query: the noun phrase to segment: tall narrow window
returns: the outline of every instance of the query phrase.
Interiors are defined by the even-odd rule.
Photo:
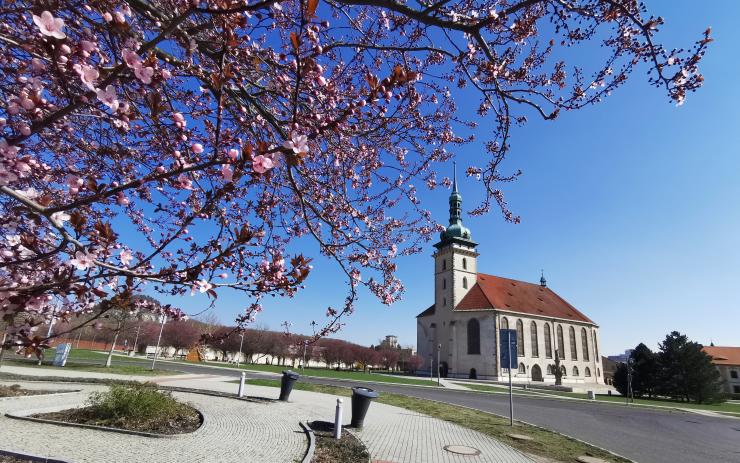
[[[526,368],[523,362],[519,364],[518,372],[521,374],[525,374],[526,372]]]
[[[518,319],[516,323],[517,343],[517,355],[523,357],[525,356],[523,323],[521,319]]]
[[[443,264],[442,267],[443,270],[446,270],[446,259],[443,259],[442,264]]]
[[[471,355],[476,355],[480,354],[480,325],[477,319],[473,318],[468,321],[467,326],[467,332],[468,354]]]
[[[530,327],[531,332],[530,336],[531,340],[531,357],[539,357],[538,340],[538,335],[536,322],[532,320]]]
[[[506,317],[502,317],[501,320],[501,329],[509,329],[509,325],[508,320]]]
[[[557,354],[559,359],[564,359],[564,340],[562,328],[562,325],[558,325],[557,328]]]
[[[446,306],[446,298],[443,298],[443,306]]]
[[[593,338],[594,354],[596,359],[598,360],[599,358],[599,353],[597,339],[596,332],[594,331],[592,332]]]
[[[581,331],[582,349],[583,355],[583,359],[584,361],[588,361],[590,360],[588,344],[588,337],[587,332],[585,328],[582,328]]]
[[[573,376],[579,376],[579,371],[577,367],[578,366],[573,366],[572,373]]]
[[[446,289],[446,279],[443,279],[443,289]]]
[[[578,360],[578,358],[576,338],[575,330],[573,326],[569,326],[569,336],[571,355],[571,359],[574,360]]]
[[[463,269],[467,269],[467,262],[466,258],[463,258],[462,262],[463,266]]]
[[[468,288],[467,278],[465,277],[463,277],[463,288],[466,289]]]
[[[552,348],[551,329],[549,324],[545,322],[544,332],[545,350],[545,354],[547,358],[552,358]]]

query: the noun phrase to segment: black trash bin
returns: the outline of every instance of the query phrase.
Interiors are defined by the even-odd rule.
[[[363,387],[352,387],[353,394],[352,397],[352,413],[351,426],[355,428],[362,428],[366,414],[370,405],[371,401],[379,396],[378,393],[371,389]]]
[[[293,388],[294,383],[298,380],[300,376],[299,374],[289,370],[282,371],[283,375],[281,381],[281,388],[279,400],[282,401],[287,401]]]

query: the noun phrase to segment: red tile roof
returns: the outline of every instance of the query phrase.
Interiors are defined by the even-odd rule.
[[[718,365],[740,365],[740,347],[716,346],[704,346],[702,351],[713,357],[712,362]]]
[[[417,318],[419,317],[423,317],[431,315],[434,315],[435,311],[435,306],[433,303],[431,306],[416,316]]]
[[[477,282],[455,308],[454,311],[465,311],[487,309],[496,309],[547,317],[554,317],[563,319],[589,323],[595,323],[550,289],[536,284],[478,273]]]

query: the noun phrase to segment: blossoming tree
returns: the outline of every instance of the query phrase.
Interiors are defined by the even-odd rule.
[[[292,296],[304,283],[311,269],[309,256],[291,255],[292,241],[309,238],[347,274],[348,294],[342,306],[329,309],[321,336],[339,328],[341,316],[352,311],[358,286],[365,286],[386,304],[399,298],[403,287],[394,275],[396,256],[415,252],[439,228],[417,200],[417,189],[450,184],[433,169],[471,139],[465,132],[487,140],[487,152],[467,167],[467,174],[479,180],[486,194],[475,215],[499,207],[507,220],[518,220],[507,209],[498,185],[518,175],[501,173],[498,166],[510,150],[509,129],[532,115],[549,119],[600,101],[624,83],[637,66],[649,70],[649,81],[678,105],[703,82],[697,67],[709,42],[709,30],[689,49],[666,49],[655,40],[662,22],[634,0],[110,0],[41,2],[6,0],[0,6],[0,279],[0,316],[11,325],[9,343],[36,350],[48,341],[33,328],[55,316],[69,321],[104,300],[181,317],[177,308],[147,304],[135,296],[148,284],[151,290],[178,296],[197,291],[215,298],[223,287],[242,292],[250,298],[237,322],[240,327],[252,320],[264,295]],[[477,94],[477,117],[458,112],[455,96]],[[584,62],[572,62],[568,48],[600,44],[599,52],[581,53]]]

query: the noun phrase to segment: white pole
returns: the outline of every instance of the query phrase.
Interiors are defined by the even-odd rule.
[[[342,423],[342,407],[343,401],[340,397],[337,400],[335,415],[334,434],[334,439],[341,439]]]
[[[240,334],[241,338],[240,342],[239,355],[237,356],[237,360],[236,364],[237,370],[240,366],[240,362],[242,354],[242,349],[244,337],[244,333],[242,333]]]
[[[138,342],[138,338],[140,333],[141,323],[142,322],[140,322],[137,328],[137,330],[134,344],[133,348],[134,356],[136,353]]]
[[[241,374],[238,391],[238,397],[241,398],[243,397],[244,393],[246,374],[245,372],[241,372]]]
[[[308,341],[306,340],[304,340],[303,359],[302,358],[301,370],[304,371],[305,371],[306,354]]]
[[[512,387],[513,389],[512,383],[511,346],[510,341],[511,335],[511,331],[507,329],[507,340],[508,360],[509,382],[510,421],[510,426],[513,426],[513,398]]]
[[[433,381],[433,357],[431,353],[430,356],[430,381]]]
[[[437,374],[438,386],[440,386],[440,360],[441,344],[438,344],[437,361]]]
[[[154,370],[156,361],[158,357],[160,344],[161,339],[163,330],[166,320],[167,317],[163,315],[162,317],[161,326],[157,342],[155,353],[152,364],[151,369],[153,372]]]

